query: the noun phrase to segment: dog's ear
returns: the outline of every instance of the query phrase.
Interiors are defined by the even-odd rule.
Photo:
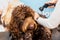
[[[33,17],[29,17],[27,18],[26,18],[24,22],[22,27],[22,31],[25,32],[27,31],[28,27],[30,27],[29,25],[32,23],[32,25],[35,25],[31,27],[33,28],[33,29],[37,29],[37,25],[36,22],[31,18]]]

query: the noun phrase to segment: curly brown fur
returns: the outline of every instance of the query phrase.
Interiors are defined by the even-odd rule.
[[[43,27],[43,26],[40,25],[33,18],[35,12],[29,7],[28,6],[20,5],[20,6],[18,6],[14,9],[12,13],[12,17],[11,17],[11,20],[10,23],[7,25],[7,27],[9,30],[12,36],[12,40],[50,40],[50,36],[52,35],[47,31],[48,30]],[[30,25],[33,25],[33,27],[31,28],[31,26]],[[31,19],[29,20],[29,19]],[[26,25],[25,24],[26,23]],[[49,29],[48,29],[50,31]],[[46,30],[46,31],[45,30]],[[47,31],[47,32],[46,31]],[[47,33],[48,33],[48,34]]]
[[[33,34],[35,34],[33,36],[33,40],[51,40],[51,32],[48,28],[44,28],[42,25],[38,25],[37,31],[36,29]]]
[[[26,30],[23,25],[24,25],[24,21],[25,21],[27,17],[33,17],[33,15],[34,11],[29,7],[23,5],[19,5],[21,6],[17,6],[13,11],[12,14],[11,21],[7,26],[7,27],[9,30],[12,36],[12,40],[20,40],[24,39],[24,35],[23,37],[24,33],[23,28]],[[22,26],[23,26],[23,27],[22,28]],[[23,32],[22,33],[22,31],[23,31]]]

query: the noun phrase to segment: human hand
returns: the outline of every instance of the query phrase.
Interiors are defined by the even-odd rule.
[[[49,8],[54,8],[56,3],[58,2],[54,1],[50,1],[45,3],[46,4],[50,4],[52,5],[47,7]]]

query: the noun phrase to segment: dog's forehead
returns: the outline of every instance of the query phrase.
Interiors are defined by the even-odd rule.
[[[24,5],[20,5],[16,7],[13,12],[13,16],[15,14],[24,15],[28,16],[33,14],[35,12],[29,7]]]

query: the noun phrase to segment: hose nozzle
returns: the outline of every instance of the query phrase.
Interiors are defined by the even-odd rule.
[[[38,9],[41,11],[45,10],[43,9],[46,8],[49,6],[55,5],[54,6],[57,4],[53,4],[49,3],[51,4],[45,4],[41,7]]]

